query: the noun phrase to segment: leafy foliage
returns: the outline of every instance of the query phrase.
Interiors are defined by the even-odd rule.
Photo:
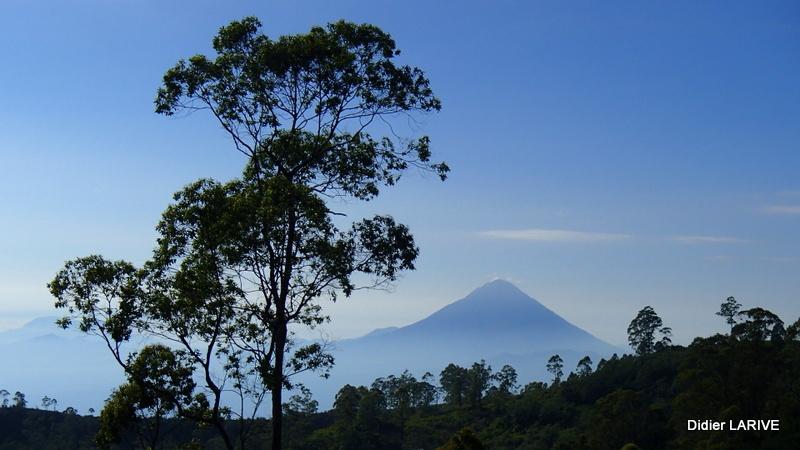
[[[531,381],[516,394],[499,388],[510,381],[513,368],[504,367],[497,377],[484,362],[466,368],[451,364],[441,373],[440,386],[433,385],[430,375],[418,379],[408,372],[377,379],[371,387],[345,385],[338,393],[333,411],[318,412],[310,393],[301,389],[284,407],[287,414],[287,448],[308,450],[373,449],[530,449],[611,450],[628,449],[721,448],[737,450],[793,448],[800,435],[800,342],[785,336],[744,333],[734,337],[719,335],[695,339],[690,346],[668,346],[643,355],[626,355],[601,362],[596,369],[551,385]],[[104,423],[105,410],[99,419],[24,408],[0,408],[0,449],[33,448],[86,448],[92,432]],[[205,427],[199,427],[181,418],[165,417],[165,434],[161,442],[167,449],[193,442],[199,448],[224,448],[224,444]],[[751,417],[780,418],[780,432],[689,432],[685,424],[688,419],[736,420]],[[480,403],[469,402],[468,383],[488,371],[488,388],[481,390]],[[747,330],[760,330],[769,314],[760,312],[740,316]],[[271,436],[257,433],[242,448],[264,448]],[[134,433],[126,432],[116,448],[131,448],[137,441]],[[444,393],[444,403],[429,402],[431,389]],[[227,423],[231,435],[237,432],[235,423]],[[264,419],[253,419],[253,425],[264,427]],[[53,430],[52,438],[42,430]],[[123,408],[120,418],[129,417]]]
[[[548,361],[546,366],[548,371],[553,377],[553,383],[556,384],[560,382],[563,375],[563,359],[557,354],[550,357]]]
[[[663,327],[663,321],[656,313],[651,306],[647,306],[638,312],[636,317],[632,320],[628,328],[628,341],[638,355],[644,355],[671,344],[671,327]],[[656,342],[656,333],[661,333],[661,339]]]
[[[202,178],[179,191],[159,222],[157,248],[144,266],[92,256],[69,261],[49,285],[57,306],[69,312],[60,322],[64,327],[77,320],[82,331],[100,336],[133,383],[163,400],[179,416],[215,428],[229,450],[236,444],[225,423],[234,413],[243,429],[247,407],[233,412],[221,406],[222,392],[233,391],[254,413],[268,394],[272,405],[272,448],[282,448],[283,390],[293,388],[292,377],[300,372],[317,371],[324,377],[335,362],[322,343],[296,347],[290,325],[314,327],[328,320],[319,301],[349,296],[354,290],[382,287],[394,282],[402,271],[412,270],[419,251],[408,228],[387,215],[364,218],[342,228],[328,204],[331,198],[374,199],[384,187],[395,185],[404,171],[413,167],[446,179],[447,164],[432,162],[429,137],[400,138],[391,121],[441,109],[421,69],[395,63],[399,51],[391,37],[375,26],[338,22],[274,40],[259,32],[260,22],[251,16],[221,28],[213,41],[214,57],[199,55],[180,61],[165,73],[155,101],[156,112],[167,115],[203,110],[213,117],[247,160],[241,178],[223,183]],[[158,364],[135,367],[136,357],[123,349],[134,333],[165,340],[179,349],[171,355],[202,382],[174,389],[176,379],[165,385],[144,380],[167,376]]]
[[[724,318],[725,318],[726,322],[732,329],[736,322],[736,318],[740,310],[742,305],[736,301],[735,297],[729,296],[720,306],[720,310],[715,314]]]

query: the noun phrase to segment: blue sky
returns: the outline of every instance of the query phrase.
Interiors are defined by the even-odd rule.
[[[67,259],[93,253],[142,262],[154,244],[153,226],[175,190],[198,177],[232,178],[244,163],[207,115],[167,118],[154,114],[152,101],[163,72],[181,58],[210,51],[210,40],[220,26],[249,14],[259,16],[269,36],[308,31],[308,27],[340,19],[374,23],[394,35],[405,62],[423,67],[444,104],[441,113],[424,117],[418,131],[431,135],[434,153],[453,167],[447,183],[413,173],[374,203],[339,205],[352,214],[389,213],[411,226],[423,251],[416,272],[407,274],[391,293],[362,294],[328,308],[334,320],[325,330],[333,337],[354,336],[378,327],[406,324],[423,317],[495,277],[507,278],[572,322],[615,344],[624,343],[627,323],[643,305],[652,305],[673,329],[678,343],[725,328],[714,312],[723,298],[734,294],[746,306],[764,306],[793,322],[800,314],[800,82],[800,6],[795,2],[468,2],[264,1],[4,0],[0,5],[0,266],[0,330],[54,312],[45,284]]]

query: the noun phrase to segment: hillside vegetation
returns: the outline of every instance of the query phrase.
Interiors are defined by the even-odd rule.
[[[756,308],[739,313],[730,334],[695,339],[688,347],[673,345],[650,336],[651,349],[640,345],[636,354],[599,361],[593,371],[591,361],[584,361],[568,375],[556,354],[547,365],[553,377],[551,383],[532,382],[520,387],[514,369],[508,366],[496,371],[481,361],[468,368],[450,365],[436,377],[429,374],[419,379],[407,373],[380,378],[370,386],[343,386],[332,410],[319,413],[309,391],[302,390],[283,406],[287,420],[287,448],[298,449],[610,449],[788,449],[800,441],[800,345],[797,322],[785,328],[782,321],[768,311]],[[107,405],[100,418],[30,409],[7,402],[0,412],[0,450],[39,448],[44,449],[93,448],[96,431],[117,433],[114,448],[223,448],[213,431],[167,417],[156,418],[130,409],[128,420],[114,421]],[[780,419],[780,431],[687,431],[689,419],[707,420]],[[245,436],[243,448],[268,448],[267,419],[227,423],[232,435]]]

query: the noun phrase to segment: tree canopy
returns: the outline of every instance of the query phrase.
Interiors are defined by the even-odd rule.
[[[657,314],[651,306],[645,306],[630,323],[628,329],[628,341],[638,355],[644,355],[652,352],[671,343],[671,336],[672,332],[670,327],[664,327],[662,319]],[[661,339],[656,340],[656,333],[661,333]]]
[[[167,115],[198,111],[208,111],[247,160],[241,177],[225,183],[203,178],[177,192],[158,225],[158,242],[152,257],[143,266],[91,256],[70,261],[49,285],[58,306],[70,312],[61,322],[66,327],[75,319],[82,330],[100,336],[129,375],[133,374],[135,357],[127,357],[122,347],[135,332],[175,343],[182,368],[200,372],[202,401],[153,384],[160,394],[171,396],[179,414],[216,427],[230,449],[234,444],[222,423],[234,412],[242,420],[246,411],[231,412],[221,406],[222,391],[233,390],[257,409],[267,392],[272,402],[272,448],[281,449],[283,404],[281,391],[292,388],[291,376],[311,369],[325,374],[334,363],[322,342],[297,347],[288,327],[293,324],[314,328],[327,320],[319,301],[349,296],[354,290],[387,286],[404,270],[412,270],[419,251],[409,229],[388,215],[362,218],[343,228],[339,213],[330,209],[327,201],[338,196],[367,201],[377,196],[383,187],[394,185],[410,166],[446,179],[447,164],[432,162],[429,137],[400,138],[392,122],[441,109],[421,69],[394,62],[400,53],[391,37],[377,27],[340,21],[299,34],[272,39],[259,32],[260,22],[252,16],[222,27],[212,41],[216,56],[195,55],[167,70],[155,101],[156,112]],[[225,374],[214,375],[220,364]]]

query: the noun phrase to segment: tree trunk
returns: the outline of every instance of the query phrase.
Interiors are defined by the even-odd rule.
[[[281,283],[279,295],[275,305],[276,309],[275,334],[275,361],[273,373],[272,408],[272,450],[282,450],[282,393],[284,377],[284,361],[288,331],[286,307],[289,298],[291,274],[293,270],[296,234],[296,212],[290,208],[289,213],[284,267],[281,276]]]
[[[275,363],[273,377],[273,388],[271,393],[272,407],[272,450],[282,450],[282,398],[284,358],[284,353],[286,341],[286,328],[280,326],[276,337],[276,342]]]

